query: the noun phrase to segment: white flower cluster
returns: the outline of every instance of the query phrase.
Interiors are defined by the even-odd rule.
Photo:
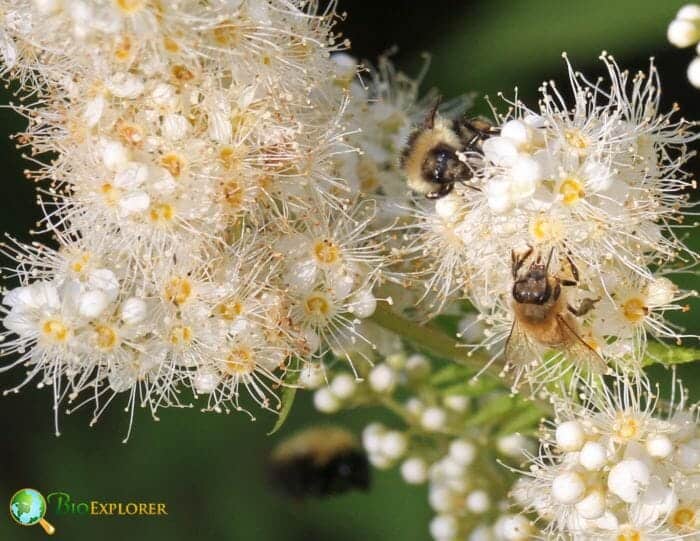
[[[683,388],[679,384],[673,388],[676,395],[671,403],[664,403],[655,396],[646,380],[628,380],[618,378],[611,387],[592,388],[583,394],[581,404],[560,401],[555,408],[555,419],[543,434],[539,456],[532,457],[530,467],[513,488],[513,498],[528,511],[535,513],[550,538],[610,541],[700,539],[700,429],[697,406],[688,406]]]
[[[698,257],[682,243],[683,211],[689,208],[688,191],[696,185],[681,168],[693,154],[685,145],[694,138],[689,121],[672,119],[675,112],[659,113],[660,82],[653,62],[648,73],[631,74],[621,70],[611,56],[605,54],[601,57],[608,72],[608,80],[589,81],[567,63],[573,104],[567,100],[554,82],[544,83],[538,109],[532,110],[519,101],[512,102],[508,115],[499,118],[498,133],[485,139],[482,152],[466,150],[464,157],[473,168],[473,180],[464,185],[456,185],[452,193],[421,214],[421,220],[413,234],[415,249],[433,264],[426,270],[426,293],[438,313],[449,299],[464,295],[476,308],[489,336],[478,346],[488,346],[495,355],[503,351],[508,335],[518,358],[505,359],[517,367],[516,383],[524,374],[541,385],[571,370],[572,360],[583,366],[585,357],[611,365],[619,363],[637,364],[644,353],[647,336],[679,340],[684,336],[663,318],[666,311],[688,309],[681,301],[695,292],[682,292],[669,280],[670,269],[692,266]],[[565,310],[578,350],[545,352],[535,336],[515,337],[513,287],[514,258],[530,253],[521,265],[524,271],[539,258],[542,264],[548,262],[547,273],[560,279]]]
[[[377,302],[373,290],[387,261],[384,240],[377,237],[388,222],[373,194],[374,163],[356,157],[346,139],[356,119],[347,102],[354,95],[353,112],[366,110],[371,89],[353,83],[357,66],[330,56],[345,46],[333,32],[335,2],[320,10],[318,2],[302,0],[235,0],[156,2],[141,0],[4,0],[0,2],[3,75],[19,83],[23,101],[14,108],[28,119],[28,129],[17,137],[18,145],[29,147],[36,169],[26,174],[43,183],[38,200],[45,215],[40,229],[58,238],[57,248],[11,242],[2,251],[16,262],[18,286],[3,297],[4,354],[19,356],[11,366],[24,366],[29,374],[13,391],[34,380],[53,387],[57,407],[64,398],[76,406],[92,401],[95,420],[116,394],[126,393],[133,416],[134,405],[157,408],[190,403],[180,392],[184,387],[208,398],[206,410],[227,411],[246,407],[238,401],[245,390],[261,407],[274,410],[279,404],[274,388],[286,383],[286,372],[317,367],[328,350],[343,358],[349,349],[367,341],[361,333],[361,320],[372,315]],[[383,129],[399,138],[406,119],[396,119]],[[344,178],[339,173],[352,167],[367,174]]]
[[[506,496],[511,479],[508,471],[497,464],[494,457],[499,456],[508,461],[519,458],[525,450],[534,451],[533,441],[517,433],[483,429],[475,419],[481,416],[484,425],[505,428],[506,422],[520,410],[515,399],[497,388],[489,392],[487,387],[480,392],[476,388],[470,393],[448,388],[454,385],[464,386],[465,372],[450,366],[434,372],[429,359],[420,354],[405,355],[399,345],[387,345],[383,360],[362,370],[363,380],[358,380],[348,371],[337,371],[326,385],[319,379],[303,378],[304,384],[315,388],[314,403],[319,411],[329,414],[359,406],[385,406],[400,417],[405,427],[400,429],[390,428],[379,422],[370,423],[363,431],[362,442],[371,464],[381,470],[398,467],[404,481],[410,485],[428,485],[428,502],[436,514],[429,527],[431,537],[437,541],[464,539],[471,541],[524,541],[537,532],[535,527],[525,515],[511,513]],[[447,391],[441,387],[448,383]]]
[[[697,56],[690,63],[687,70],[687,77],[691,84],[700,89],[700,6],[696,4],[688,4],[680,8],[675,18],[669,25],[667,32],[667,36],[670,43],[679,48],[686,48],[697,44]]]

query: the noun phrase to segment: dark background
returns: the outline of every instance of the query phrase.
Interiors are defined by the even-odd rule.
[[[57,526],[56,539],[117,541],[125,538],[176,541],[221,539],[241,541],[388,540],[416,541],[428,539],[427,526],[430,517],[426,489],[405,486],[396,471],[377,473],[372,492],[301,504],[279,499],[264,485],[263,464],[268,449],[282,436],[321,417],[310,407],[310,395],[299,398],[287,426],[277,436],[265,437],[275,419],[262,413],[252,424],[245,415],[205,415],[196,410],[163,410],[158,424],[138,411],[130,443],[120,444],[129,420],[115,402],[96,427],[89,428],[87,411],[61,418],[62,437],[54,437],[51,391],[28,387],[19,396],[0,397],[0,501],[8,501],[13,491],[29,485],[45,493],[64,490],[76,501],[152,501],[168,503],[168,518],[47,517]],[[521,99],[534,106],[540,81],[551,78],[566,81],[561,52],[566,50],[576,67],[594,78],[605,71],[597,58],[603,49],[615,54],[623,68],[646,69],[649,56],[655,56],[661,72],[666,106],[677,101],[688,118],[699,118],[698,92],[688,83],[684,72],[694,53],[672,48],[665,40],[666,27],[683,2],[650,0],[585,1],[528,0],[455,1],[341,0],[340,9],[350,12],[339,28],[352,39],[354,55],[371,60],[397,44],[400,48],[394,59],[398,66],[416,74],[423,50],[434,56],[425,87],[436,86],[447,99],[472,90],[495,98],[498,90],[510,95],[517,84]],[[23,128],[21,120],[8,109],[0,110],[0,154],[2,161],[0,229],[26,240],[33,224],[40,216],[34,204],[34,186],[20,174],[27,165],[7,136]],[[39,527],[21,528],[0,517],[0,540],[37,540],[44,535]],[[387,415],[378,411],[347,412],[334,419],[358,430],[370,420]],[[22,377],[22,369],[0,375],[0,388],[8,388]],[[683,369],[686,381],[700,393],[698,369]],[[699,326],[692,312],[684,323],[696,331]],[[11,99],[5,92],[0,99],[5,104]]]

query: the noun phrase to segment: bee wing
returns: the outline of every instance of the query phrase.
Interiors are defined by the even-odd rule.
[[[597,351],[590,346],[566,320],[561,314],[557,314],[557,321],[563,333],[571,338],[570,344],[567,348],[567,352],[570,354],[571,358],[579,361],[590,370],[599,374],[605,372],[606,364],[603,358],[599,355]]]
[[[537,349],[532,341],[523,329],[521,328],[516,318],[513,323],[511,330],[506,342],[504,351],[505,359],[507,365],[521,366],[529,364],[538,359]]]

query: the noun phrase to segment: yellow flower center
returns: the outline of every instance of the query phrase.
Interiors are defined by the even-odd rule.
[[[184,168],[184,161],[178,154],[174,153],[169,153],[162,156],[160,160],[161,166],[168,170],[172,176],[176,178],[180,176]]]
[[[130,58],[132,50],[132,38],[128,35],[123,35],[116,45],[114,52],[114,56],[116,60],[122,62],[126,61]]]
[[[180,51],[180,47],[177,41],[170,37],[166,36],[163,40],[163,45],[166,51],[173,54]]]
[[[222,184],[223,198],[227,205],[234,208],[240,208],[244,201],[244,189],[237,180],[231,179]]]
[[[106,325],[96,325],[95,328],[96,338],[96,342],[99,349],[106,350],[111,350],[117,343],[117,333],[110,327]]]
[[[226,320],[233,320],[242,314],[243,310],[243,306],[241,302],[237,301],[230,301],[230,302],[218,305],[215,310],[215,313],[220,317]]]
[[[228,355],[225,366],[225,371],[232,375],[243,375],[252,373],[255,369],[255,364],[252,352],[247,347],[239,347],[231,350]]]
[[[308,315],[315,316],[321,316],[326,317],[331,311],[331,304],[325,296],[317,293],[318,294],[313,294],[306,299],[304,306]]]
[[[671,522],[676,529],[684,531],[694,531],[696,528],[696,510],[686,507],[679,507],[673,514],[671,518]]]
[[[121,194],[120,190],[109,183],[104,183],[100,188],[100,192],[104,201],[107,206],[112,206],[116,205]]]
[[[561,236],[561,225],[555,220],[543,214],[539,214],[534,220],[532,220],[529,227],[531,236],[538,242],[542,242],[559,239]]]
[[[636,324],[642,321],[649,313],[649,309],[641,298],[634,297],[625,301],[622,306],[622,311],[625,318],[632,323]]]
[[[585,192],[583,189],[583,185],[576,179],[572,178],[568,178],[562,182],[559,188],[559,192],[562,196],[564,205],[572,205],[585,196]]]
[[[140,146],[144,138],[143,131],[139,125],[119,119],[115,126],[116,131],[120,138],[127,144],[133,146]]]
[[[172,75],[176,82],[181,83],[185,83],[190,81],[194,78],[194,74],[186,67],[182,65],[175,65],[171,70]]]
[[[42,331],[45,337],[56,343],[60,343],[65,342],[69,338],[70,332],[67,326],[63,324],[60,320],[52,319],[44,322],[42,326]]]
[[[184,277],[175,277],[170,279],[165,288],[164,295],[166,300],[179,306],[183,304],[188,300],[192,293],[192,285],[188,278]]]
[[[219,152],[219,160],[224,168],[228,170],[236,169],[241,166],[247,153],[247,148],[243,145],[236,148],[229,146],[223,147]]]
[[[86,252],[77,256],[69,265],[70,269],[77,274],[81,274],[85,269],[91,258],[91,253]]]
[[[616,541],[642,541],[642,535],[638,530],[626,528],[617,535]]]
[[[192,341],[193,333],[191,327],[183,325],[172,327],[169,338],[171,344],[176,345],[188,344]]]
[[[323,240],[316,242],[313,248],[313,253],[316,259],[323,264],[330,265],[339,261],[340,257],[340,251],[337,245],[328,239],[323,239]]]
[[[222,46],[227,46],[229,47],[238,45],[242,37],[242,33],[239,27],[234,21],[227,20],[215,27],[212,31],[213,37],[216,43]]]
[[[615,432],[619,438],[624,441],[628,441],[634,439],[639,436],[640,426],[638,420],[630,416],[622,415],[619,416],[614,425]]]
[[[145,4],[145,0],[115,0],[117,7],[127,14],[132,14],[138,11],[143,8]]]
[[[580,151],[585,150],[589,144],[587,139],[580,131],[576,130],[567,130],[565,134],[565,139],[568,145]]]
[[[168,222],[172,220],[175,214],[173,206],[167,203],[160,203],[152,206],[149,212],[149,218],[154,222]]]

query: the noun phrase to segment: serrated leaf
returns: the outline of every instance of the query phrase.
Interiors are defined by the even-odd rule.
[[[647,352],[644,361],[644,366],[648,366],[654,364],[662,364],[667,366],[672,365],[689,363],[700,359],[700,349],[669,345],[657,342],[655,343],[649,343],[647,347]]]

